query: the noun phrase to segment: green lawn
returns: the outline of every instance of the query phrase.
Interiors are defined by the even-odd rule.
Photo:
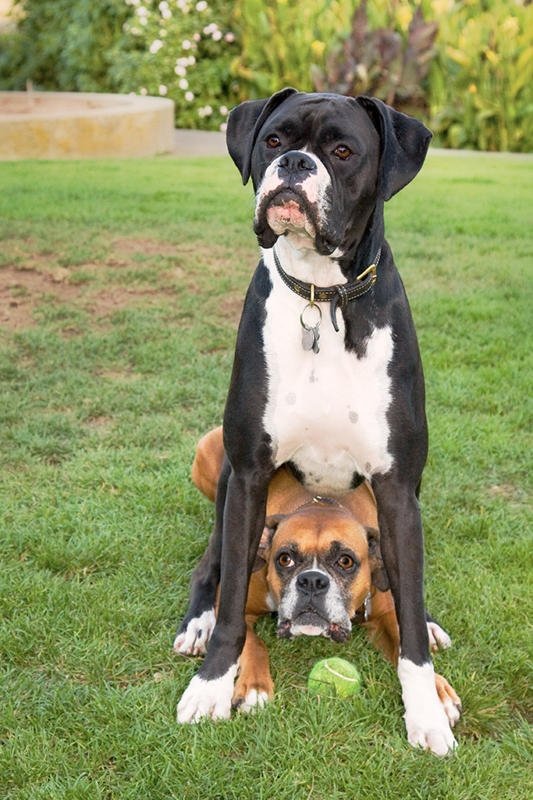
[[[257,254],[251,226],[252,197],[228,159],[0,164],[0,379],[1,383],[0,582],[0,797],[9,800],[395,800],[399,798],[485,800],[531,798],[531,630],[531,544],[527,503],[530,485],[531,349],[530,194],[532,158],[433,153],[416,182],[388,205],[388,234],[411,299],[425,363],[431,444],[422,497],[426,533],[428,606],[451,633],[455,647],[435,657],[437,668],[451,680],[464,702],[457,755],[444,760],[410,749],[405,740],[399,689],[394,671],[368,646],[359,630],[346,646],[315,640],[277,641],[270,619],[260,626],[270,650],[277,697],[267,711],[225,723],[177,727],[174,706],[197,665],[170,652],[175,626],[185,608],[190,573],[207,540],[213,510],[191,485],[189,471],[196,438],[221,419],[240,304]],[[359,701],[318,702],[305,694],[306,675],[316,659],[338,653],[359,664],[365,686]]]

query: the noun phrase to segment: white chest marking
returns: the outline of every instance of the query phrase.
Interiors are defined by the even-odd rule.
[[[276,467],[291,460],[304,475],[306,486],[317,493],[340,493],[348,491],[354,472],[369,478],[374,474],[387,472],[393,464],[392,454],[388,450],[389,427],[386,414],[391,401],[391,381],[388,370],[394,346],[390,327],[375,328],[368,340],[365,354],[361,359],[344,348],[344,323],[338,313],[339,333],[335,332],[330,320],[328,304],[322,304],[323,319],[320,328],[320,352],[304,351],[302,345],[300,314],[306,302],[283,284],[274,265],[271,251],[266,250],[263,254],[274,287],[267,301],[264,339],[268,377],[268,397],[264,418],[265,429],[271,436]],[[329,276],[329,284],[344,280],[339,270],[339,276]]]

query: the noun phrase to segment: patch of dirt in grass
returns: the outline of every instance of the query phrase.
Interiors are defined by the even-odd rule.
[[[37,322],[34,312],[44,305],[71,305],[88,313],[99,322],[115,313],[130,307],[151,306],[167,301],[181,291],[193,296],[201,294],[203,285],[234,268],[227,255],[208,244],[187,242],[177,245],[147,237],[121,237],[109,241],[106,257],[69,267],[59,266],[57,253],[39,252],[34,241],[18,242],[7,265],[0,268],[0,325],[10,331],[18,331],[36,326]],[[147,285],[120,286],[118,275],[106,288],[100,282],[97,288],[90,277],[83,280],[83,272],[96,275],[110,268],[120,270],[140,266],[134,257],[140,254],[152,258],[160,256],[173,258],[174,264],[153,277],[158,286],[151,285],[147,274]],[[218,303],[214,313],[237,324],[241,312],[244,293],[229,291]],[[82,332],[77,324],[70,323],[64,330],[65,336],[76,335]],[[243,254],[233,254],[237,263],[244,259]]]
[[[519,502],[525,500],[525,492],[512,484],[496,484],[489,487],[488,492],[490,496],[512,501]]]
[[[175,257],[178,253],[179,249],[177,245],[145,237],[121,237],[112,241],[110,245],[111,259],[118,258],[119,261],[128,256],[138,255]]]
[[[0,268],[0,324],[11,330],[18,330],[34,326],[33,311],[45,295],[59,298],[62,302],[75,300],[80,290],[68,283],[68,270],[61,268],[38,271],[32,268],[18,269],[10,267]]]

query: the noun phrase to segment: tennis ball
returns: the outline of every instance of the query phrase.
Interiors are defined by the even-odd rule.
[[[320,696],[346,698],[357,694],[361,686],[361,679],[358,669],[352,664],[344,659],[337,657],[333,657],[317,661],[309,674],[308,683],[308,690],[311,694]]]

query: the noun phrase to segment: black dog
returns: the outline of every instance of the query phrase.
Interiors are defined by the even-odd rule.
[[[427,449],[423,374],[414,326],[404,289],[384,235],[383,203],[410,182],[421,168],[432,134],[419,122],[370,97],[350,98],[332,94],[303,94],[287,88],[268,99],[245,102],[232,111],[228,124],[228,149],[246,183],[251,175],[256,193],[255,231],[263,251],[244,304],[224,420],[225,463],[219,483],[215,529],[208,550],[194,575],[190,605],[176,642],[182,652],[200,652],[211,638],[206,659],[178,704],[178,721],[229,717],[237,664],[245,636],[244,610],[249,577],[264,524],[267,487],[275,469],[286,462],[306,487],[321,495],[341,495],[367,478],[377,501],[382,553],[395,602],[400,630],[400,655],[398,666],[409,742],[443,756],[456,745],[437,693],[429,649],[423,594],[423,540],[418,495]],[[220,581],[220,606],[214,627],[215,592]]]

